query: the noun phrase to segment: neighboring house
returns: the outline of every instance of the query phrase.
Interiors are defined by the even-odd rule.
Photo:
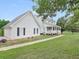
[[[18,39],[23,38],[36,36],[42,34],[61,34],[61,27],[56,25],[54,21],[53,23],[50,18],[45,19],[42,23],[42,17],[34,16],[32,12],[31,11],[27,11],[29,12],[26,12],[21,15],[17,17],[11,22],[9,23],[5,26],[4,27],[4,36],[9,39]]]

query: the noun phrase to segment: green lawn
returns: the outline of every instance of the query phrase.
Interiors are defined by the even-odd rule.
[[[74,34],[70,33],[65,33],[63,37],[52,40],[48,40],[50,41],[40,43],[34,44],[30,46],[20,48],[14,49],[8,51],[2,52],[0,52],[0,59],[79,59],[79,33],[72,33]]]

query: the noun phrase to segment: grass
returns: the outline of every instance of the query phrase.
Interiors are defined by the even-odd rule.
[[[0,43],[0,47],[3,47],[12,45],[24,43],[30,42],[43,39],[48,38],[53,36],[49,35],[39,35],[41,36],[37,36],[32,38],[26,38],[14,40],[9,40],[5,43]]]
[[[63,37],[52,40],[50,40],[46,42],[39,43],[31,45],[32,46],[28,46],[26,47],[27,46],[23,47],[14,49],[2,52],[0,52],[0,59],[79,59],[79,33],[72,33],[74,34],[67,32],[66,31]]]

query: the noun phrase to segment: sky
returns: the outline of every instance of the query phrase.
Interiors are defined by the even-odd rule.
[[[0,0],[0,19],[3,19],[10,20],[10,21],[14,19],[14,18],[27,11],[30,10],[32,11],[33,3],[31,0]],[[52,18],[56,21],[57,21],[57,19],[65,15],[64,11],[63,13],[59,12],[58,12],[56,17]]]

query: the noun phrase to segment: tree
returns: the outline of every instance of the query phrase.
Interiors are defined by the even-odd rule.
[[[4,35],[4,31],[2,27],[6,25],[8,22],[9,24],[9,21],[2,19],[0,19],[0,36],[3,36]]]
[[[61,26],[61,28],[62,32],[66,30],[65,27],[65,25],[66,21],[64,17],[62,17],[58,19],[57,24],[57,25]]]
[[[45,18],[49,16],[51,17],[56,15],[56,12],[61,10],[65,10],[65,8],[67,1],[65,0],[59,0],[61,1],[57,0],[33,0],[36,4],[35,8],[33,9],[40,15],[44,17],[42,18]]]
[[[5,25],[8,23],[9,23],[9,21],[2,19],[0,19],[0,29]]]
[[[56,12],[62,10],[62,11],[67,10],[67,13],[74,13],[74,11],[78,9],[79,11],[79,0],[59,0],[61,1],[57,0],[34,0],[32,1],[36,3],[34,10],[38,13],[40,13],[38,14],[44,17],[42,18],[46,18],[47,16],[51,16],[51,17],[57,14],[56,13]]]
[[[73,16],[69,18],[68,19],[65,25],[66,29],[72,31],[79,31],[78,28],[79,30],[79,19],[74,18],[77,16]]]

